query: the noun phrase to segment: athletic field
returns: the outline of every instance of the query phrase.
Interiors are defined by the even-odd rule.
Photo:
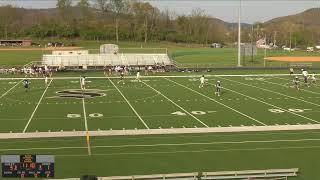
[[[199,73],[188,76],[149,76],[137,81],[132,77],[125,77],[125,84],[118,83],[118,77],[87,76],[87,91],[80,91],[79,76],[64,76],[53,78],[46,87],[43,79],[31,79],[30,89],[26,93],[19,78],[0,79],[0,132],[5,133],[46,134],[55,133],[84,132],[88,131],[92,134],[101,132],[106,137],[91,137],[88,144],[85,137],[14,140],[0,140],[0,154],[30,153],[37,154],[56,154],[56,178],[78,177],[82,174],[94,174],[100,176],[145,174],[254,169],[290,168],[300,168],[301,174],[298,179],[314,179],[320,175],[316,169],[320,168],[319,158],[320,136],[319,131],[292,131],[299,129],[319,129],[314,124],[320,124],[320,84],[312,84],[306,88],[301,82],[301,91],[291,88],[293,78],[283,74],[265,75],[207,75],[208,85],[199,89]],[[214,95],[214,84],[218,79],[223,85],[221,97]],[[133,134],[138,131],[141,136],[121,136]],[[214,134],[201,134],[205,132],[227,132]],[[245,132],[257,129],[262,132]],[[272,131],[278,128],[286,132]],[[157,135],[147,135],[155,131]],[[87,155],[90,148],[91,156]]]

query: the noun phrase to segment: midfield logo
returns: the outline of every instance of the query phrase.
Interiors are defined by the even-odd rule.
[[[55,92],[59,95],[57,96],[49,97],[52,98],[75,98],[79,99],[84,98],[91,98],[102,97],[106,95],[103,90],[91,89],[84,90],[84,91],[80,89],[68,89],[66,90]]]

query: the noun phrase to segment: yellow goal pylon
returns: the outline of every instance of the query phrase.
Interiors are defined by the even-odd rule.
[[[88,151],[88,155],[91,156],[91,151],[90,140],[90,136],[88,131],[86,131],[86,139]]]

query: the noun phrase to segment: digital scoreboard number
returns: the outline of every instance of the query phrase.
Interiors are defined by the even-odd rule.
[[[1,157],[2,171],[2,177],[5,178],[11,178],[9,177],[18,178],[31,178],[29,177],[36,178],[45,178],[54,177],[54,156],[52,155],[2,155]]]

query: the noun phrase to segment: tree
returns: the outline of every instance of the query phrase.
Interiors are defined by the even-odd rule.
[[[20,9],[15,8],[10,5],[6,6],[0,7],[0,32],[2,32],[1,28],[2,30],[3,28],[3,35],[5,39],[9,39],[8,38],[10,35],[10,33],[14,33],[20,30],[22,28],[18,28],[21,26],[21,20],[23,16],[19,10]]]
[[[120,15],[126,12],[127,8],[128,5],[126,1],[122,0],[110,0],[109,7],[114,14],[115,25],[116,39],[117,44],[119,41],[119,27],[120,19]]]
[[[59,10],[61,18],[62,18],[62,20],[69,22],[72,17],[72,13],[70,9],[72,2],[72,0],[57,0],[57,4],[56,5]]]
[[[109,0],[97,0],[96,3],[97,9],[99,9],[102,13],[103,15],[108,9],[108,5],[107,7]]]
[[[89,9],[90,5],[89,0],[80,0],[77,5],[78,8],[79,6],[82,14],[83,19],[84,19],[86,24],[87,24],[89,19],[91,18],[92,14],[90,10]]]
[[[79,7],[84,8],[88,8],[90,5],[88,0],[80,0],[77,5]]]
[[[57,0],[57,5],[56,3],[57,8],[62,9],[68,8],[71,7],[72,1],[70,0]]]
[[[154,8],[150,3],[146,2],[145,3],[139,2],[134,2],[132,5],[133,14],[136,19],[140,22],[141,22],[142,20],[143,24],[144,42],[146,43],[148,39],[149,25],[149,18],[154,10]]]

